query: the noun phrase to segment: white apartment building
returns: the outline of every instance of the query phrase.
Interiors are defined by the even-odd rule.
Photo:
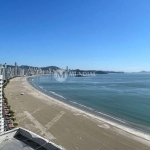
[[[3,114],[2,101],[2,87],[3,81],[3,77],[4,76],[0,75],[0,133],[4,132],[4,121]]]

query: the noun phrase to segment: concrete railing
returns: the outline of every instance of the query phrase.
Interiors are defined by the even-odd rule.
[[[19,134],[20,134],[25,137],[38,144],[45,148],[47,150],[65,150],[65,149],[49,141],[34,133],[23,128],[19,128]]]

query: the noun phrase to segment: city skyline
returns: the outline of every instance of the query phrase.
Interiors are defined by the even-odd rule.
[[[68,67],[69,66],[64,67],[64,65],[62,68],[58,66],[55,66],[49,65],[41,67],[29,65],[19,64],[19,66],[17,62],[14,62],[16,63],[9,65],[11,64],[4,63],[0,63],[0,74],[3,74],[4,78],[7,78],[5,79],[15,76],[24,76],[22,75],[30,76],[32,73],[32,75],[37,74],[50,74],[54,72],[54,71],[58,69],[58,70],[62,69],[63,70],[78,71],[76,70],[85,71],[94,71],[98,72],[100,71],[108,73],[112,72],[117,73],[117,72],[120,73],[150,73],[150,71],[144,70],[129,72],[120,71],[110,70],[103,70],[89,69],[85,70],[87,69],[81,69],[77,68],[73,69]],[[11,76],[9,75],[8,77],[8,71],[10,75],[11,74],[12,74]],[[11,72],[13,73],[10,73]]]
[[[23,66],[18,66],[16,61],[13,66],[8,65],[8,67],[6,63],[2,65],[1,63],[0,66],[0,75],[3,75],[3,80],[5,80],[18,76],[28,76],[40,74],[50,74],[52,72],[50,68],[46,69],[48,70],[44,69],[46,70],[36,67],[25,66],[21,65]]]
[[[150,71],[150,58],[149,60],[150,53],[149,49],[150,45],[150,35],[148,34],[150,31],[150,20],[149,16],[150,12],[149,6],[150,2],[149,0],[141,1],[142,0],[122,1],[118,0],[114,1],[110,0],[111,1],[96,0],[92,1],[88,0],[74,1],[57,1],[47,0],[43,2],[41,0],[21,1],[16,0],[12,2],[11,0],[1,2],[0,9],[0,13],[3,14],[0,21],[0,27],[1,37],[0,48],[1,54],[0,58],[1,62],[6,62],[9,64],[13,64],[15,60],[20,64],[22,64],[40,67],[47,66],[50,64],[54,66],[58,66],[61,68],[68,65],[73,69],[80,68],[78,69],[112,70],[116,71],[135,72],[144,70]]]

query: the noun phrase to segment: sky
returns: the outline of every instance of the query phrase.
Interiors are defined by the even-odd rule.
[[[6,63],[12,65],[16,62],[20,65],[28,65],[40,67],[47,66],[57,66],[63,68],[67,66],[71,69],[93,69],[102,70],[125,71],[129,72],[146,70],[150,72],[150,0],[0,0],[0,63]]]

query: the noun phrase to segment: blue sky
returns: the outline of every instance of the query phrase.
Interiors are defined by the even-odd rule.
[[[133,71],[150,70],[150,0],[0,0],[0,63],[14,64],[15,60],[20,65],[44,66],[55,65],[64,68],[67,66],[72,69],[93,69],[104,70],[127,71]]]

